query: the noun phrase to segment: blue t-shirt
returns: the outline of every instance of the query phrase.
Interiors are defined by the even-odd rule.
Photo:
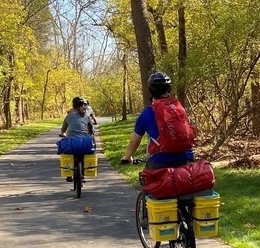
[[[194,159],[193,151],[190,149],[185,152],[181,153],[167,153],[159,152],[150,156],[148,159],[148,166],[153,168],[168,167],[174,167],[182,164],[192,160]],[[152,142],[150,138],[151,137],[156,140],[159,136],[159,132],[158,127],[156,121],[155,114],[151,106],[150,106],[146,108],[145,108],[138,117],[135,124],[134,132],[139,135],[142,136],[146,133],[148,134],[149,138],[149,142]]]

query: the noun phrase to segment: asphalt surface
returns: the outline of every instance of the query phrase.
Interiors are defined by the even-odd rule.
[[[99,160],[98,176],[94,178],[87,178],[82,191],[81,199],[76,198],[76,194],[72,189],[72,183],[67,183],[64,178],[60,177],[59,157],[56,153],[59,129],[56,128],[22,145],[0,157],[0,248],[37,248],[106,248],[142,248],[135,226],[135,201],[137,193],[110,165],[103,153],[99,136],[97,134],[97,152]],[[197,248],[231,248],[214,239],[201,239],[197,241]],[[99,124],[110,119],[98,118]]]

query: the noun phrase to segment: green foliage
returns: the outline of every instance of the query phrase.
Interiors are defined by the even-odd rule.
[[[131,5],[129,0],[117,1],[118,0],[113,0],[108,2],[108,12],[109,14],[106,21],[109,23],[109,31],[111,32],[111,36],[117,40],[119,45],[119,47],[124,48],[122,49],[127,48],[127,50],[132,50],[136,47],[136,43],[134,30],[132,18],[131,13]]]
[[[112,165],[121,173],[125,176],[127,180],[137,187],[139,186],[137,179],[137,175],[143,166],[144,165],[139,165],[134,167],[130,166],[124,166],[120,165],[120,160],[124,153],[125,149],[132,134],[133,130],[133,123],[136,117],[132,116],[128,116],[128,120],[124,121],[120,121],[114,122],[110,124],[104,124],[100,125],[99,129],[101,133],[102,142],[104,145],[105,150],[105,154],[109,159]],[[146,149],[146,143],[144,138],[140,147],[137,153],[136,152],[136,157],[143,157],[145,153]]]
[[[44,53],[47,47],[48,43],[51,39],[52,36],[51,23],[52,18],[48,0],[36,0],[38,1],[24,0],[23,3],[26,13],[25,17],[24,18],[24,23],[32,29],[39,45],[39,47],[40,53]]]
[[[87,91],[86,97],[89,99],[97,115],[104,116],[116,116],[122,113],[122,106],[123,84],[123,67],[121,61],[114,60],[107,64],[108,72],[99,74],[94,77],[85,77],[86,82],[85,87]],[[128,105],[129,106],[130,97],[133,102],[133,112],[135,113],[139,112],[143,105],[142,100],[141,86],[140,79],[138,73],[131,62],[130,60],[127,66],[128,66],[127,85],[127,94],[126,94]]]

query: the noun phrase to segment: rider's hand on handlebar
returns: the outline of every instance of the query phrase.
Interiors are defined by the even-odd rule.
[[[60,132],[59,137],[66,137],[66,134],[65,133],[61,133]]]
[[[132,164],[133,160],[133,158],[132,157],[128,158],[125,157],[121,158],[120,163],[124,165],[127,164]]]

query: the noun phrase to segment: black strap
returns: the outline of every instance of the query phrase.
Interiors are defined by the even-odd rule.
[[[194,219],[198,221],[208,221],[215,220],[219,220],[219,218],[215,218],[201,219],[197,218],[193,216],[193,220]]]
[[[65,169],[69,169],[73,171],[75,169],[66,168],[68,167],[62,167],[62,166],[59,168]]]
[[[90,166],[83,169],[85,169],[85,170],[97,168],[99,166]]]
[[[163,222],[149,222],[149,225],[155,225],[168,224],[177,223],[180,221],[165,221]]]

